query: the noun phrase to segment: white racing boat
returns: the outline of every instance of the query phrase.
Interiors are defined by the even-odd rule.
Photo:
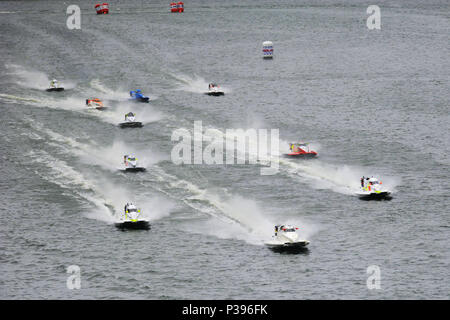
[[[146,169],[138,164],[137,158],[133,156],[125,155],[124,158],[124,163],[123,161],[124,166],[121,170],[121,171],[126,172],[141,172],[146,171]]]
[[[208,87],[208,92],[204,93],[211,96],[219,96],[224,95],[224,91],[220,90],[218,85],[214,83],[210,83]]]
[[[123,128],[130,128],[143,127],[142,122],[139,122],[135,121],[135,114],[131,112],[130,112],[125,115],[125,121],[119,124],[120,127]]]
[[[58,81],[55,79],[53,79],[50,83],[49,89],[48,87],[46,90],[47,92],[60,91],[64,91],[64,88],[59,86]]]
[[[297,232],[298,228],[291,225],[275,225],[275,231],[271,241],[266,242],[265,245],[271,249],[278,252],[291,251],[295,252],[298,251],[304,251],[310,242],[308,240],[300,239]]]
[[[150,223],[148,219],[142,217],[141,212],[135,205],[131,203],[127,203],[124,208],[124,212],[120,215],[119,219],[115,222],[115,226],[120,229],[141,229],[148,230],[150,227]]]
[[[371,178],[365,177],[363,176],[361,179],[361,185],[360,190],[356,192],[360,199],[365,200],[388,200],[392,199],[392,192],[387,189],[383,187],[382,182],[372,176]]]

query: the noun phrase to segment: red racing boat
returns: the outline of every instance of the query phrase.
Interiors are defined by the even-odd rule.
[[[98,110],[104,110],[108,108],[106,107],[104,107],[103,103],[100,99],[96,98],[92,98],[94,99],[86,99],[86,105],[91,108],[94,108]]]
[[[290,147],[291,152],[283,155],[287,157],[300,158],[313,158],[317,156],[317,152],[310,150],[309,145],[310,144],[304,143],[292,143],[291,142]]]

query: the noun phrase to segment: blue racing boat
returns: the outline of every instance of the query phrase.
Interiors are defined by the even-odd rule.
[[[143,95],[140,89],[136,89],[138,90],[130,91],[130,95],[131,99],[140,102],[149,102],[149,97]]]

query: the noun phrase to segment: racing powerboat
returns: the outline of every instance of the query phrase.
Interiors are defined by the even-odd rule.
[[[50,83],[49,89],[48,87],[46,90],[47,92],[60,91],[64,91],[64,88],[59,86],[58,81],[55,79],[53,79]]]
[[[149,102],[149,97],[143,95],[140,89],[136,89],[138,90],[130,91],[130,94],[131,100],[139,102]]]
[[[290,150],[291,152],[287,154],[284,154],[285,157],[303,158],[313,158],[317,156],[317,152],[310,150],[309,145],[308,143],[290,143]]]
[[[210,83],[208,87],[208,92],[204,93],[211,96],[220,96],[224,95],[224,92],[221,90],[220,90],[218,85],[214,83]]]
[[[361,181],[361,185],[360,190],[356,192],[360,199],[365,200],[388,200],[392,199],[392,192],[388,190],[382,186],[382,182],[376,178],[372,176],[371,178],[365,177],[363,176],[360,181]]]
[[[138,165],[137,158],[133,156],[125,155],[124,158],[124,168],[120,170],[124,172],[142,172],[147,170],[145,168]]]
[[[123,230],[126,229],[142,229],[146,230],[150,229],[150,221],[145,218],[141,216],[141,211],[132,203],[127,203],[124,208],[124,212],[115,223],[116,227]]]
[[[143,127],[142,122],[139,122],[135,121],[135,114],[131,112],[130,112],[125,115],[125,121],[119,124],[121,128],[130,128]]]
[[[274,235],[271,241],[266,242],[265,245],[274,251],[279,252],[299,252],[307,250],[307,247],[310,242],[308,240],[300,239],[297,232],[298,228],[291,225],[276,225],[275,228]]]
[[[94,108],[98,110],[104,110],[108,108],[104,107],[103,103],[100,99],[96,98],[92,98],[94,99],[86,99],[86,105],[91,108]]]

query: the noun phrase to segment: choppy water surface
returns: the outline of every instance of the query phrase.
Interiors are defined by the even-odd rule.
[[[169,1],[110,1],[111,14],[97,17],[91,1],[76,1],[82,12],[81,31],[66,28],[66,4],[58,1],[0,1],[0,119],[0,175],[2,220],[0,238],[0,297],[4,299],[115,299],[374,299],[449,298],[449,104],[449,5],[447,1],[380,1],[382,29],[370,31],[366,26],[366,1],[326,1],[312,4],[307,1],[188,1],[184,14],[169,14]],[[176,165],[171,162],[172,132],[180,127],[193,131],[194,121],[202,121],[204,129],[251,128],[279,129],[282,148],[294,140],[310,141],[320,158],[310,161],[281,160],[279,174],[263,176],[258,165]],[[311,240],[309,252],[302,254],[281,254],[270,251],[262,243],[270,238],[274,223],[290,223],[299,226],[301,236]],[[122,210],[127,200],[137,203],[152,221],[151,231],[121,232],[114,227],[112,212]],[[362,175],[378,175],[395,193],[392,201],[362,202],[353,193]],[[147,168],[147,173],[132,175],[117,172],[124,153],[135,153]],[[145,126],[141,129],[123,131],[117,126],[127,111],[134,111]],[[66,289],[67,269],[71,264],[81,267],[81,290]],[[366,268],[377,264],[381,270],[381,290],[368,290]],[[140,87],[153,100],[147,106],[128,102],[128,90]],[[85,109],[85,98],[100,97],[110,108],[103,112]],[[227,92],[223,98],[202,95],[209,82],[219,82]],[[275,57],[271,62],[261,59],[261,43],[266,40],[274,41]],[[63,93],[44,92],[51,78],[57,78],[66,89]]]

